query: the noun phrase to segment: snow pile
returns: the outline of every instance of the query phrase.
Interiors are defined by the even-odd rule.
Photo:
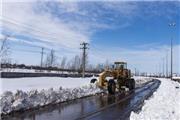
[[[180,77],[178,76],[174,77],[172,78],[174,79],[180,79]]]
[[[153,94],[152,98],[149,98],[151,99],[145,101],[145,105],[142,107],[142,111],[140,113],[136,113],[132,112],[130,118],[132,120],[180,120],[180,84],[177,82],[172,81],[168,79],[159,79],[161,80],[161,84],[157,91]]]
[[[5,92],[1,95],[0,100],[1,113],[6,114],[7,114],[13,111],[21,110],[25,110],[38,107],[41,106],[57,103],[74,99],[90,95],[93,95],[97,93],[100,93],[101,91],[97,86],[93,84],[90,84],[88,85],[76,88],[64,88],[60,87],[60,88],[55,90],[52,88],[46,90],[42,89],[41,91],[36,90],[32,90],[27,92],[23,92],[22,90],[19,90],[15,93],[13,93],[9,91]]]
[[[70,78],[50,77],[34,77],[30,78],[0,78],[1,87],[0,94],[0,113],[6,114],[12,112],[12,111],[23,110],[34,108],[45,105],[57,103],[74,99],[86,96],[93,95],[97,93],[100,93],[102,91],[94,84],[90,84],[90,80],[93,78]]]
[[[34,77],[30,78],[1,78],[0,81],[1,85],[0,98],[0,105],[1,109],[0,113],[7,114],[13,111],[21,110],[25,110],[42,106],[50,104],[53,104],[78,98],[91,95],[102,92],[95,84],[90,84],[92,77],[90,78],[70,78],[50,77]],[[144,83],[152,79],[153,78],[139,77],[134,77],[135,80],[137,85],[143,84]]]
[[[0,70],[2,72],[25,72],[30,73],[39,72],[40,70],[39,71],[34,69],[26,69],[12,68],[3,68],[1,69]]]
[[[173,77],[173,80],[180,82],[180,77],[176,76],[177,77]]]
[[[147,77],[137,76],[132,77],[136,80],[135,81],[136,87],[138,87],[143,84],[147,82],[152,80],[154,78],[150,77]]]
[[[24,78],[0,78],[0,82],[1,86],[0,89],[0,94],[1,94],[6,91],[10,91],[14,93],[15,92],[18,90],[26,91],[26,92],[34,89],[39,91],[39,90],[52,88],[54,89],[58,89],[61,85],[64,88],[75,88],[83,86],[88,85],[93,77],[89,78],[75,78],[67,77],[69,78],[55,77],[26,77]]]

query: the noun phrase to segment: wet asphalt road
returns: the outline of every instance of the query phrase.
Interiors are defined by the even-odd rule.
[[[153,92],[158,88],[160,84],[160,80],[155,80],[152,82],[150,82],[144,85],[143,87],[137,88],[132,92],[113,95],[102,94],[72,101],[55,105],[47,106],[46,107],[35,110],[28,111],[14,114],[14,115],[6,116],[2,119],[7,120],[77,120],[81,119],[90,120],[128,120],[130,115],[131,111],[136,111],[136,112],[140,110],[143,104],[143,101],[153,94]]]

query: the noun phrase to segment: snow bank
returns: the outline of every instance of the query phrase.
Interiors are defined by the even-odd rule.
[[[14,93],[18,90],[27,91],[25,92],[32,90],[32,89],[37,90],[47,89],[51,88],[58,89],[60,86],[64,88],[75,88],[83,86],[89,84],[91,80],[94,77],[88,78],[73,78],[67,77],[69,78],[55,77],[28,77],[24,78],[0,78],[0,94],[4,93],[6,91],[10,91]],[[138,86],[148,81],[152,80],[152,78],[136,76],[134,77],[136,84],[136,86]]]
[[[24,110],[46,105],[51,104],[57,103],[74,99],[82,97],[96,94],[102,92],[95,84],[90,84],[90,80],[93,78],[68,78],[48,77],[41,77],[37,78],[26,78],[4,79],[0,79],[2,87],[1,91],[0,100],[0,106],[1,110],[0,113],[7,114],[13,111]]]
[[[142,111],[139,113],[132,112],[130,118],[132,120],[180,120],[180,84],[177,82],[172,81],[168,79],[159,79],[161,80],[161,84],[157,91],[156,91],[150,99],[145,101],[145,105],[142,107]]]
[[[57,90],[60,86],[64,88],[75,88],[83,86],[89,84],[92,78],[73,78],[67,77],[69,78],[55,77],[27,77],[25,78],[0,78],[0,82],[1,86],[0,94],[1,94],[6,91],[10,91],[14,93],[15,92],[18,90],[27,91],[25,92],[35,89],[39,90],[52,88],[56,89],[57,87]]]
[[[147,82],[152,80],[154,78],[150,77],[147,77],[137,76],[132,77],[136,80],[135,81],[136,87],[138,87],[143,84]]]
[[[176,81],[180,82],[180,77],[173,77],[173,80]]]
[[[101,92],[99,88],[97,88],[97,86],[93,84],[89,84],[81,87],[75,88],[64,88],[60,87],[60,88],[55,90],[52,88],[46,90],[42,89],[41,91],[36,90],[32,90],[27,92],[23,92],[22,90],[18,90],[17,92],[13,93],[9,91],[6,92],[2,94],[0,99],[1,113],[6,114],[12,112],[10,111],[24,110],[37,107],[46,105],[54,103],[57,103],[74,99],[90,95],[93,95]]]
[[[173,77],[173,79],[180,79],[180,77],[176,76],[178,77]]]
[[[30,78],[1,78],[0,81],[1,85],[0,98],[0,105],[1,109],[0,113],[7,114],[13,111],[21,110],[25,110],[42,106],[50,104],[57,103],[74,99],[90,95],[94,95],[94,94],[102,92],[95,84],[90,84],[90,80],[93,78],[70,78],[50,77],[34,77]],[[137,85],[139,85],[151,80],[151,78],[141,77],[134,77]]]

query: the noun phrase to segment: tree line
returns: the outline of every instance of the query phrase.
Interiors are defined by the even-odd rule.
[[[70,60],[65,56],[62,57],[60,61],[57,56],[55,50],[51,49],[49,53],[47,53],[47,54],[43,60],[42,66],[35,65],[33,66],[28,66],[24,64],[18,64],[18,62],[13,63],[11,58],[10,57],[11,52],[10,45],[9,45],[7,40],[8,36],[7,36],[3,39],[1,39],[0,50],[0,58],[1,68],[25,68],[29,69],[31,68],[36,69],[59,70],[72,71],[76,71],[81,72],[82,70],[82,56],[80,55],[76,55],[72,58]],[[109,64],[108,65],[107,61],[103,64],[99,64],[93,65],[88,63],[88,56],[86,53],[86,71],[90,71],[99,72],[104,70]]]

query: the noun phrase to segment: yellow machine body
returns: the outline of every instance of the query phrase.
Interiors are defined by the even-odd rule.
[[[131,79],[131,72],[128,68],[127,70],[127,63],[125,62],[115,62],[112,68],[108,68],[99,75],[99,78],[97,84],[100,88],[107,89],[108,89],[109,93],[113,93],[112,94],[116,91],[114,90],[118,91],[117,90],[121,91],[124,86],[130,89],[130,90],[134,89],[135,85],[135,83],[134,79]],[[109,77],[112,79],[108,81],[107,78],[107,77]],[[112,91],[114,92],[109,92]]]

